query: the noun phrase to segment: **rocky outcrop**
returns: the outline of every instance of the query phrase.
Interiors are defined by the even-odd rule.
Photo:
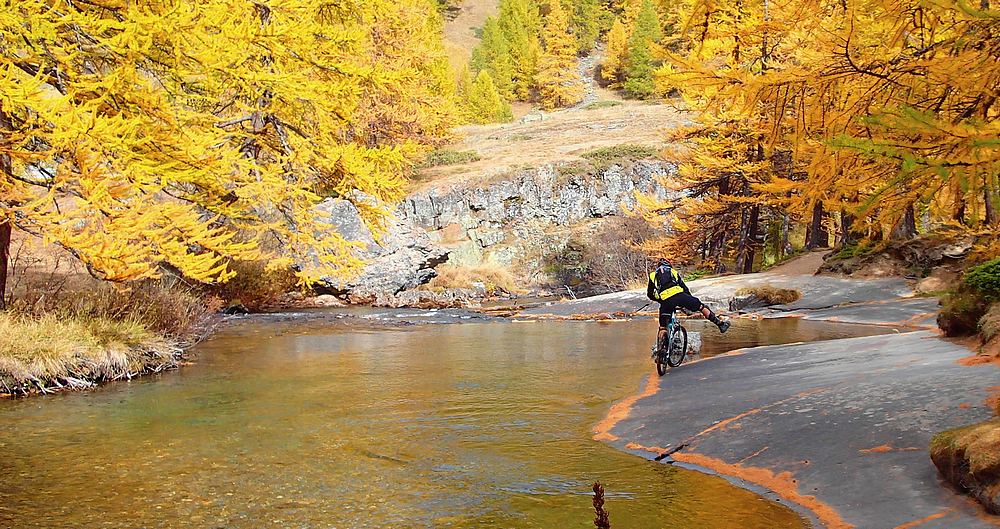
[[[322,202],[318,208],[344,238],[361,243],[357,255],[367,263],[357,276],[347,279],[326,277],[322,279],[321,290],[349,299],[353,302],[373,302],[378,296],[392,295],[424,284],[436,275],[434,267],[446,261],[449,253],[433,242],[424,230],[400,219],[388,219],[383,233],[377,240],[361,217],[356,206],[348,200],[331,198]]]
[[[470,265],[491,261],[506,266],[556,251],[568,241],[567,229],[598,219],[621,215],[625,209],[636,206],[636,192],[650,193],[664,199],[670,194],[660,183],[660,179],[671,175],[677,170],[673,164],[657,161],[638,161],[612,165],[602,170],[581,170],[579,166],[545,166],[516,173],[509,177],[475,185],[462,184],[433,188],[410,195],[397,210],[398,217],[426,230],[433,240],[447,246],[452,253],[450,263]],[[528,268],[537,267],[539,263],[529,264]]]
[[[617,216],[636,203],[636,192],[651,193],[664,199],[669,193],[658,181],[676,170],[675,165],[657,161],[635,161],[596,170],[592,167],[548,165],[519,172],[505,178],[474,184],[452,184],[414,193],[403,201],[387,224],[384,234],[376,239],[366,225],[353,201],[330,198],[321,203],[319,209],[343,237],[360,243],[358,256],[368,262],[359,275],[350,279],[323,278],[321,290],[358,303],[431,305],[433,301],[426,295],[398,296],[431,280],[436,274],[434,267],[447,261],[453,264],[475,266],[488,262],[506,266],[517,264],[530,271],[541,269],[545,257],[566,246],[573,230],[605,218]],[[460,305],[475,297],[457,292],[441,303]]]

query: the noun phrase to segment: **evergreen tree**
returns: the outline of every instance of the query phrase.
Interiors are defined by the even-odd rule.
[[[576,37],[578,53],[582,55],[588,55],[594,46],[600,33],[601,15],[601,7],[598,0],[577,0],[570,5],[573,5],[573,11],[572,24],[574,36]]]
[[[659,43],[662,37],[662,31],[656,8],[651,0],[643,0],[642,4],[635,21],[635,26],[629,41],[629,49],[626,67],[626,79],[624,85],[625,92],[629,97],[644,99],[653,95],[656,90],[653,74],[656,68],[653,55],[653,46]]]
[[[473,51],[470,65],[473,73],[477,74],[482,71],[488,71],[497,90],[505,100],[512,100],[514,95],[513,82],[515,66],[510,45],[497,19],[489,16],[484,24],[481,43]]]
[[[536,77],[541,49],[539,38],[541,23],[537,5],[532,0],[501,0],[499,11],[499,27],[509,47],[511,60],[513,64],[513,93],[516,98],[523,101],[529,100],[536,85]]]
[[[466,91],[466,109],[470,122],[482,124],[504,122],[510,122],[513,118],[511,107],[498,92],[488,71],[481,70]]]
[[[543,35],[546,48],[540,59],[538,78],[541,102],[545,108],[550,109],[569,106],[580,101],[582,92],[577,72],[576,41],[569,32],[569,15],[559,1],[554,1],[546,18]]]

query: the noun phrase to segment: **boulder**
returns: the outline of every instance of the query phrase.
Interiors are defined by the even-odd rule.
[[[381,295],[391,295],[425,284],[437,275],[433,268],[448,259],[448,252],[433,242],[425,231],[407,222],[392,218],[386,220],[384,232],[377,240],[361,217],[357,208],[350,200],[331,198],[322,202],[317,208],[344,238],[361,243],[356,255],[367,263],[356,276],[348,278],[321,277],[321,290],[355,302],[369,302]]]

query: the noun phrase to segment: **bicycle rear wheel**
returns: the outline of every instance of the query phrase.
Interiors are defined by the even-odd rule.
[[[677,367],[684,361],[687,351],[687,332],[685,328],[678,324],[674,328],[670,342],[670,349],[667,355],[666,362],[671,367]]]

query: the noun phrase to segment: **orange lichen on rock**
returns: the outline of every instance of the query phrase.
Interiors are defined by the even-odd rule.
[[[635,403],[644,398],[655,395],[659,390],[659,378],[650,375],[642,392],[638,394],[626,398],[614,404],[603,419],[593,428],[594,436],[594,440],[601,441],[614,441],[619,438],[611,433],[611,429],[624,419],[628,418]]]
[[[729,428],[737,429],[739,426],[732,424],[738,421],[745,418],[762,412],[768,409],[785,404],[792,401],[825,391],[828,388],[817,388],[817,389],[801,392],[785,399],[780,400],[762,408],[758,408],[752,409],[737,415],[720,421],[716,423],[695,435],[691,438],[698,438],[717,430]]]
[[[636,450],[640,450],[649,452],[657,454],[657,455],[665,453],[669,451],[669,449],[656,446],[647,446],[641,445],[637,443],[631,442],[626,444],[626,449]]]
[[[812,496],[799,494],[797,483],[790,472],[784,472],[777,474],[767,469],[727,463],[721,460],[699,454],[678,452],[672,456],[675,460],[705,468],[721,474],[736,477],[766,488],[772,491],[782,498],[795,503],[813,512],[820,521],[829,529],[850,529],[856,527],[844,521],[836,510]]]
[[[896,526],[894,529],[910,529],[924,524],[944,517],[951,513],[954,509],[946,509],[940,512],[935,513],[926,517]]]
[[[924,448],[914,447],[909,447],[895,448],[888,444],[877,446],[872,448],[864,449],[859,450],[860,453],[878,453],[901,452],[922,451]]]

